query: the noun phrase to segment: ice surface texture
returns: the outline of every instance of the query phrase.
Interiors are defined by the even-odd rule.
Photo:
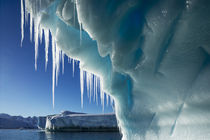
[[[104,92],[111,96],[115,102],[115,109],[119,127],[123,135],[123,140],[136,140],[140,139],[153,140],[205,140],[210,139],[210,49],[210,0],[93,0],[21,0],[22,10],[22,37],[24,37],[24,24],[27,20],[30,12],[31,37],[34,24],[35,57],[38,58],[38,43],[44,32],[46,47],[46,63],[48,60],[49,30],[52,36],[53,72],[53,89],[54,89],[60,66],[64,54],[74,60],[80,61],[81,96],[82,95],[85,82],[90,89],[90,93],[97,90],[99,85],[101,90],[100,98],[104,100]],[[93,97],[97,98],[97,93]]]

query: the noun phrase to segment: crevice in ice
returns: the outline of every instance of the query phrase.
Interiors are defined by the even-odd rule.
[[[185,102],[183,103],[182,103],[178,110],[178,112],[174,122],[171,128],[171,130],[170,135],[173,136],[177,123],[178,120],[182,112]]]
[[[161,63],[164,59],[164,58],[167,54],[169,50],[170,45],[173,40],[174,35],[178,27],[179,23],[179,19],[180,19],[182,14],[178,14],[176,18],[174,20],[172,24],[171,24],[167,34],[166,35],[166,36],[161,46],[163,46],[160,49],[158,56],[156,60],[155,69],[155,74],[159,74],[164,75],[160,72],[159,71],[160,66],[161,68]]]

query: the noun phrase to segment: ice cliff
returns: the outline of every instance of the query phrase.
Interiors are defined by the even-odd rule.
[[[37,60],[39,39],[45,38],[46,62],[46,67],[48,60],[49,34],[52,34],[53,79],[52,88],[56,85],[59,73],[60,65],[63,61],[63,56],[66,55],[72,60],[80,61],[81,97],[81,103],[83,99],[84,84],[86,83],[90,96],[94,93],[93,98],[97,98],[97,90],[100,90],[100,97],[103,101],[105,92],[115,101],[115,109],[119,127],[123,135],[123,140],[155,139],[166,140],[206,140],[210,138],[210,63],[210,4],[209,0],[103,0],[21,0],[22,10],[22,41],[24,36],[24,24],[30,22],[31,38],[34,36],[35,46],[35,60]],[[37,68],[36,61],[35,62],[35,68]]]

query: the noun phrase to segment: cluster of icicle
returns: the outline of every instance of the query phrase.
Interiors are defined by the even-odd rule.
[[[21,42],[21,47],[24,37],[24,27],[28,22],[28,18],[30,18],[30,39],[32,43],[33,38],[34,36],[35,50],[35,70],[37,70],[38,47],[42,42],[43,36],[44,34],[45,46],[45,70],[47,69],[48,59],[48,52],[50,41],[50,30],[45,28],[40,25],[40,17],[36,17],[36,20],[34,20],[33,13],[32,9],[31,11],[27,10],[25,0],[21,0],[21,37],[22,35]],[[112,97],[105,93],[103,90],[102,84],[100,84],[100,77],[97,76],[84,70],[80,67],[80,78],[81,98],[81,107],[83,107],[83,102],[84,88],[86,83],[88,98],[89,96],[89,101],[91,102],[92,97],[94,101],[98,104],[98,91],[100,94],[101,104],[104,108],[105,95],[106,96],[107,106],[109,103],[109,98],[110,100],[110,104],[113,105],[114,101]],[[57,46],[56,41],[52,34],[51,33],[52,36],[51,41],[52,39],[51,45],[52,43],[52,95],[53,109],[55,104],[54,102],[55,98],[54,94],[55,86],[57,86],[58,82],[58,78],[60,70],[60,65],[62,62],[62,74],[64,74],[64,63],[65,53]],[[67,56],[68,58],[68,62],[73,64],[72,65],[73,71],[73,77],[74,75],[75,63],[78,64],[78,61],[74,59]],[[80,39],[81,37],[81,25],[80,23]],[[34,35],[32,34],[34,29]],[[80,45],[81,43],[81,38],[80,40]]]

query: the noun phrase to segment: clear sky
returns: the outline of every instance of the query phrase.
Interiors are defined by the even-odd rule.
[[[38,68],[35,72],[34,63],[34,43],[31,43],[29,37],[29,28],[28,24],[25,28],[25,37],[22,48],[20,47],[21,37],[20,18],[21,20],[20,7],[20,0],[0,0],[0,113],[7,113],[13,115],[33,116],[54,114],[55,113],[59,113],[64,110],[68,110],[81,112],[94,113],[103,113],[102,106],[95,103],[90,103],[85,93],[84,100],[84,105],[83,109],[81,108],[80,95],[79,69],[77,64],[75,70],[75,77],[72,76],[72,65],[67,63],[67,57],[65,57],[65,71],[64,76],[60,74],[59,78],[58,85],[55,89],[55,107],[53,110],[52,103],[52,73],[51,48],[49,48],[49,59],[48,68],[46,72],[45,71],[44,44],[39,46]],[[113,112],[112,107],[109,105],[107,108],[105,105],[105,113],[109,112]]]

